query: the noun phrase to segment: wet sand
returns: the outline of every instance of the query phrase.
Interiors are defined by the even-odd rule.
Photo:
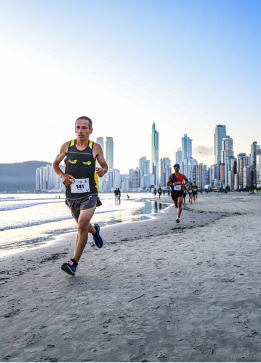
[[[261,197],[241,193],[211,194],[199,196],[199,202],[194,205],[187,204],[183,212],[180,225],[175,223],[176,209],[172,206],[159,215],[155,215],[152,220],[112,226],[101,229],[106,244],[100,250],[90,240],[82,257],[75,277],[71,277],[60,270],[60,265],[71,257],[74,246],[75,233],[66,234],[50,245],[0,259],[0,361],[204,361],[260,361],[261,335],[260,322],[261,290],[261,239],[260,235]]]

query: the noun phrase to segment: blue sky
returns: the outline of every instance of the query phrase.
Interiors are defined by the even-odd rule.
[[[146,156],[151,160],[151,128],[154,120],[160,135],[160,157],[169,156],[174,163],[175,152],[180,145],[184,132],[193,139],[193,156],[210,166],[214,162],[213,149],[214,129],[217,124],[227,124],[227,132],[234,140],[235,153],[250,152],[250,145],[254,140],[260,143],[261,89],[261,30],[261,1],[125,1],[11,1],[0,1],[0,53],[1,84],[0,93],[3,105],[0,110],[1,124],[0,132],[7,136],[1,144],[0,162],[14,162],[34,159],[52,161],[59,150],[62,143],[74,137],[73,121],[82,114],[92,118],[94,123],[93,140],[100,136],[113,136],[115,143],[115,166],[125,173],[131,168],[136,167],[141,156]],[[22,139],[27,141],[17,155],[14,148]],[[12,125],[10,135],[7,124]]]

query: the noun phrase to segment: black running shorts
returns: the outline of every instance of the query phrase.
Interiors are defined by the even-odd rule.
[[[178,201],[176,200],[180,197],[183,197],[183,191],[181,190],[179,191],[171,191],[171,196],[173,201]]]
[[[65,200],[65,204],[70,208],[72,216],[76,219],[78,220],[80,213],[81,210],[84,210],[93,208],[93,207],[102,205],[101,201],[100,201],[99,197],[95,196],[88,196],[83,199],[77,200],[71,200],[67,199]]]
[[[193,196],[196,196],[197,195],[197,191],[193,191]]]

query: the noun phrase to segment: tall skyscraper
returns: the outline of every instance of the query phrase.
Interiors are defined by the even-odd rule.
[[[139,173],[140,183],[139,185],[142,189],[144,186],[144,182],[143,180],[144,176],[150,173],[150,161],[145,158],[147,157],[143,157],[139,159]]]
[[[159,133],[156,131],[155,122],[153,122],[152,131],[152,172],[154,175],[154,185],[157,186],[159,185]]]
[[[253,142],[251,145],[251,167],[252,165],[255,169],[256,167],[256,160],[257,150],[261,149],[260,148],[260,145],[257,145],[257,142]]]
[[[184,134],[184,137],[182,137],[182,160],[186,158],[192,158],[192,139],[191,139],[186,135],[188,134]]]
[[[222,140],[221,160],[221,163],[225,163],[225,159],[230,157],[234,157],[233,144],[233,140],[230,136],[226,135]]]
[[[220,164],[221,162],[221,157],[222,143],[222,139],[226,137],[226,126],[224,125],[217,125],[215,129],[214,140],[214,152],[215,164]]]
[[[160,179],[161,181],[161,185],[162,187],[166,187],[168,179],[171,174],[171,162],[169,158],[167,157],[165,158],[160,159],[160,163],[161,175]]]
[[[101,147],[103,151],[103,152],[105,155],[104,144],[104,142],[103,137],[98,137],[96,140],[96,141]],[[99,161],[96,161],[97,167],[100,167],[99,163],[97,162]],[[99,178],[99,183],[100,185],[101,181],[100,179],[102,178]],[[104,156],[106,160],[106,158],[104,154]]]
[[[114,145],[113,138],[111,137],[106,137],[106,161],[109,168],[114,168]]]
[[[179,147],[176,153],[176,160],[175,158],[176,161],[174,162],[180,164],[182,161],[182,149],[180,148]]]

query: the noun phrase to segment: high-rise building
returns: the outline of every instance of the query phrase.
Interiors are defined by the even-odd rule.
[[[208,171],[207,170],[207,166],[202,163],[201,163],[197,165],[193,165],[193,182],[195,182],[198,188],[202,189],[203,187],[204,189],[207,184],[207,175]]]
[[[258,188],[261,187],[261,149],[259,149],[258,151],[257,149],[256,162],[256,184]]]
[[[256,158],[257,150],[261,149],[260,148],[260,145],[257,145],[257,142],[253,142],[251,145],[251,167],[252,165],[255,169],[256,165]]]
[[[113,138],[111,137],[106,137],[106,160],[108,167],[113,169],[114,167],[114,145]]]
[[[160,172],[161,170],[160,177],[161,183],[160,183],[162,187],[166,187],[168,179],[171,174],[171,162],[169,158],[167,157],[165,158],[160,159]]]
[[[180,148],[179,147],[176,153],[175,162],[176,163],[180,164],[182,161],[182,149]]]
[[[211,172],[210,179],[210,183],[212,187],[216,185],[217,185],[217,181],[220,181],[220,164],[214,164],[212,165],[211,166]]]
[[[113,188],[120,188],[121,186],[121,179],[120,170],[118,169],[113,169]]]
[[[244,188],[243,187],[243,169],[246,163],[246,153],[241,153],[237,155],[237,165],[238,183],[238,189]]]
[[[159,133],[156,131],[155,122],[153,122],[152,131],[152,172],[154,175],[155,180],[154,181],[154,185],[157,186],[159,185]]]
[[[57,189],[64,190],[65,186],[63,185],[61,180],[57,174],[53,171],[51,165],[47,165],[36,169],[36,190],[44,192],[44,191],[59,190]],[[64,166],[60,165],[61,170],[64,172],[65,170]]]
[[[221,182],[225,182],[225,163],[221,162],[223,163],[220,163],[220,180]]]
[[[139,185],[142,189],[144,186],[143,179],[144,175],[146,175],[150,173],[150,161],[145,158],[147,157],[141,157],[139,160],[139,178],[140,182]]]
[[[249,187],[251,184],[251,167],[249,166],[244,166],[243,169],[243,188]]]
[[[139,171],[137,170],[135,170],[132,175],[132,188],[136,189],[139,188]]]
[[[186,135],[188,134],[184,134],[184,137],[182,137],[182,160],[188,158],[192,158],[192,139],[191,139]]]
[[[221,163],[225,163],[225,159],[229,157],[234,157],[233,144],[233,140],[230,136],[226,135],[222,140],[221,160]]]
[[[214,140],[214,152],[215,164],[220,164],[221,162],[221,157],[222,143],[222,139],[225,138],[226,134],[226,126],[224,125],[217,125],[215,129]]]
[[[236,161],[237,160],[233,157],[226,157],[225,160],[224,177],[225,175],[225,185],[231,187],[233,187],[234,183],[234,164]]]
[[[193,182],[193,167],[194,165],[198,165],[198,161],[197,160],[190,157],[191,158],[187,158],[183,159],[180,165],[180,173],[185,175],[187,178],[189,182]]]

